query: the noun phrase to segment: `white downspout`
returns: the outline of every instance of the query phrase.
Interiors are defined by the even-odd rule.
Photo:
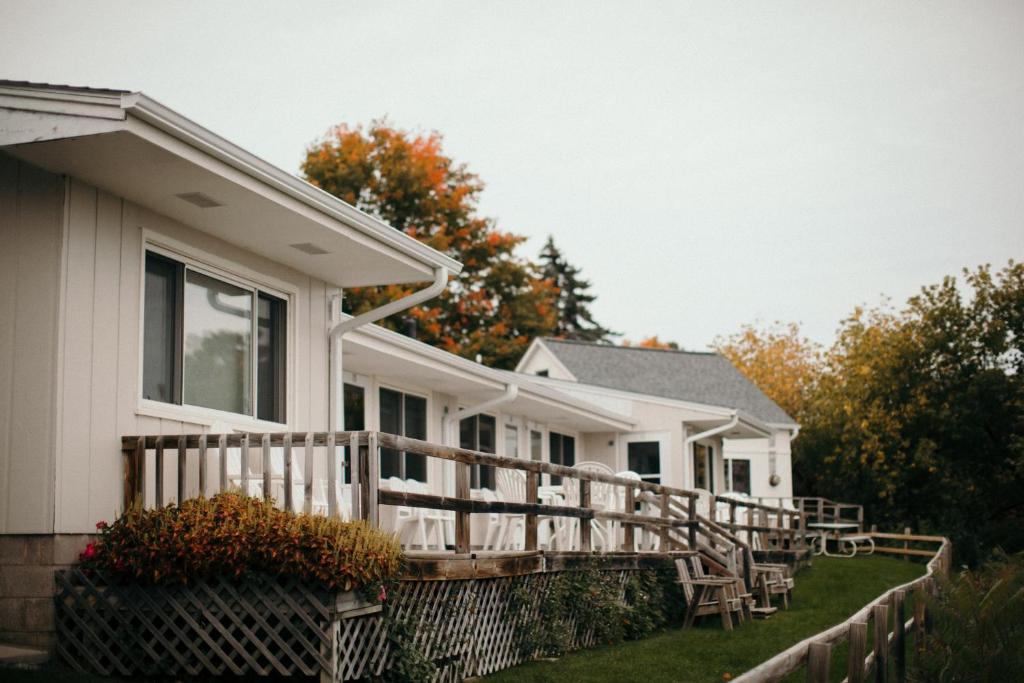
[[[341,341],[343,335],[366,324],[371,323],[435,297],[445,290],[448,281],[449,271],[443,267],[437,267],[434,272],[434,279],[431,285],[426,288],[346,320],[339,320],[341,313],[341,293],[334,295],[331,301],[331,326],[328,332],[330,388],[329,392],[330,410],[330,431],[340,431],[344,429],[343,391],[344,387]]]

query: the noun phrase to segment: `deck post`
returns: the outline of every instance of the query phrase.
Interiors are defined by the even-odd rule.
[[[659,547],[662,553],[671,551],[670,542],[670,533],[671,527],[667,525],[662,525],[659,531]],[[670,495],[666,492],[660,493],[660,516],[662,520],[669,520],[671,512],[670,510],[671,500]],[[696,534],[696,527],[691,527],[691,532]],[[697,547],[694,544],[693,548]]]
[[[375,528],[379,527],[379,512],[378,499],[380,458],[378,438],[378,432],[370,432],[367,438],[368,444],[367,449],[368,453],[367,464],[367,480],[365,488],[366,496],[363,502],[364,508],[364,518]]]
[[[219,477],[218,492],[224,492],[228,489],[227,460],[227,434],[218,434],[218,455],[219,459],[218,466]]]
[[[897,680],[901,682],[906,681],[905,625],[905,593],[901,590],[896,590],[893,595],[894,622],[893,657]]]
[[[529,551],[536,551],[538,547],[538,520],[536,514],[526,514],[525,519],[524,542],[524,550]],[[526,485],[525,502],[530,503],[538,503],[538,495],[539,473],[531,470],[526,472]]]
[[[198,446],[199,468],[199,493],[200,497],[206,497],[208,478],[208,456],[207,452],[208,440],[208,435],[204,433],[199,436]]]
[[[249,495],[249,462],[250,454],[249,450],[250,442],[250,438],[248,433],[243,433],[241,438],[240,451],[240,483],[243,495]]]
[[[696,550],[697,546],[697,494],[690,494],[688,502],[688,519],[689,523],[688,530],[688,550]],[[662,548],[663,553],[667,551],[667,548]]]
[[[163,506],[163,466],[164,436],[157,436],[155,446],[155,470],[154,474],[155,494],[155,507],[159,508]]]
[[[133,445],[128,447],[122,444],[122,453],[124,465],[123,498],[124,512],[130,509],[145,493],[139,494],[140,471],[144,470],[144,457],[145,449],[143,437],[138,437]]]
[[[829,676],[831,653],[831,645],[827,642],[813,642],[808,647],[808,658],[806,670],[806,681],[809,683],[827,683]]]
[[[848,670],[848,683],[864,683],[865,675],[865,664],[867,636],[867,622],[850,622],[849,627]]]
[[[339,472],[336,443],[336,435],[333,431],[327,433],[326,438],[327,476],[327,513],[329,517],[338,517],[339,513],[337,481],[339,477]]]
[[[623,539],[622,550],[626,552],[635,552],[635,540],[636,528],[633,524],[627,523],[623,523]],[[624,508],[623,512],[630,514],[635,513],[635,493],[633,485],[624,486]]]
[[[292,463],[292,433],[288,432],[283,435],[282,447],[283,449],[283,467],[284,489],[284,508],[290,512],[294,512],[293,487],[293,477],[294,475]]]
[[[590,552],[592,549],[592,520],[589,518],[580,518],[580,550],[584,552]],[[591,505],[591,493],[589,480],[581,479],[579,482],[580,490],[579,507],[582,509],[589,509]]]
[[[177,470],[176,493],[176,502],[179,506],[185,498],[186,492],[187,464],[187,454],[186,439],[185,435],[179,435],[177,445]]]
[[[888,659],[888,604],[881,604],[873,606],[874,628],[875,679],[877,683],[886,683],[887,679]]]
[[[313,485],[314,453],[314,434],[311,432],[305,432],[304,439],[303,504],[303,512],[306,514],[312,514]]]
[[[269,500],[271,496],[272,482],[272,464],[270,434],[265,432],[261,438],[262,462],[262,496],[264,500]]]
[[[471,535],[471,513],[456,510],[455,517],[455,551],[459,554],[466,554],[470,553]],[[470,500],[470,467],[468,463],[455,462],[455,497],[459,499]]]

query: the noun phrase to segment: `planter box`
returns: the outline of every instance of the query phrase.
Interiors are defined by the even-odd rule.
[[[253,574],[237,580],[222,578],[201,581],[189,586],[142,586],[108,581],[104,576],[72,569],[57,572],[56,618],[58,654],[69,664],[80,671],[128,677],[142,675],[194,676],[199,675],[318,676],[323,680],[342,680],[347,658],[360,652],[339,652],[343,622],[356,618],[380,624],[373,614],[382,608],[367,603],[355,592],[332,592],[311,587],[295,579]]]

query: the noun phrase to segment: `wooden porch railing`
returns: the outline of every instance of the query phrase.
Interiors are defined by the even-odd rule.
[[[623,526],[622,549],[633,551],[635,530],[641,528],[658,534],[662,551],[683,547],[677,531],[686,528],[686,548],[696,548],[700,523],[697,513],[697,492],[555,464],[500,456],[381,433],[361,431],[357,432],[327,432],[158,436],[123,436],[124,506],[145,505],[150,497],[154,506],[166,504],[166,457],[176,458],[173,480],[175,500],[236,487],[249,493],[254,482],[262,495],[272,490],[274,478],[273,449],[282,448],[283,503],[286,509],[295,509],[296,457],[305,458],[302,470],[303,511],[313,510],[315,457],[318,449],[326,449],[326,482],[340,483],[344,465],[340,449],[347,448],[352,516],[378,525],[380,504],[452,511],[455,518],[455,552],[469,554],[471,514],[478,513],[522,514],[525,518],[525,550],[537,550],[539,516],[580,519],[579,549],[592,550],[591,520],[611,520]],[[380,450],[385,448],[455,462],[455,496],[384,490],[379,485]],[[526,482],[525,502],[474,500],[470,494],[470,466],[481,465],[524,471]],[[579,481],[579,505],[538,504],[538,487],[541,473]],[[623,510],[596,509],[591,506],[591,487],[596,482],[623,488]],[[326,485],[326,514],[339,515],[342,508],[337,485]],[[639,514],[634,507],[642,496],[651,501],[656,514]],[[229,472],[229,451],[238,449],[238,476]],[[253,465],[258,465],[259,475],[252,476]],[[151,469],[148,454],[153,455]]]

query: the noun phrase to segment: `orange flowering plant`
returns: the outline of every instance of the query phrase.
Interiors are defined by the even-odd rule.
[[[401,548],[395,537],[359,521],[345,522],[337,519],[278,510],[272,502],[228,491],[209,498],[197,498],[151,510],[133,508],[113,523],[98,522],[99,538],[79,556],[83,567],[102,571],[114,577],[152,584],[186,584],[211,576],[239,577],[249,571],[292,576],[333,589],[350,590],[382,584],[397,575],[401,560]]]

